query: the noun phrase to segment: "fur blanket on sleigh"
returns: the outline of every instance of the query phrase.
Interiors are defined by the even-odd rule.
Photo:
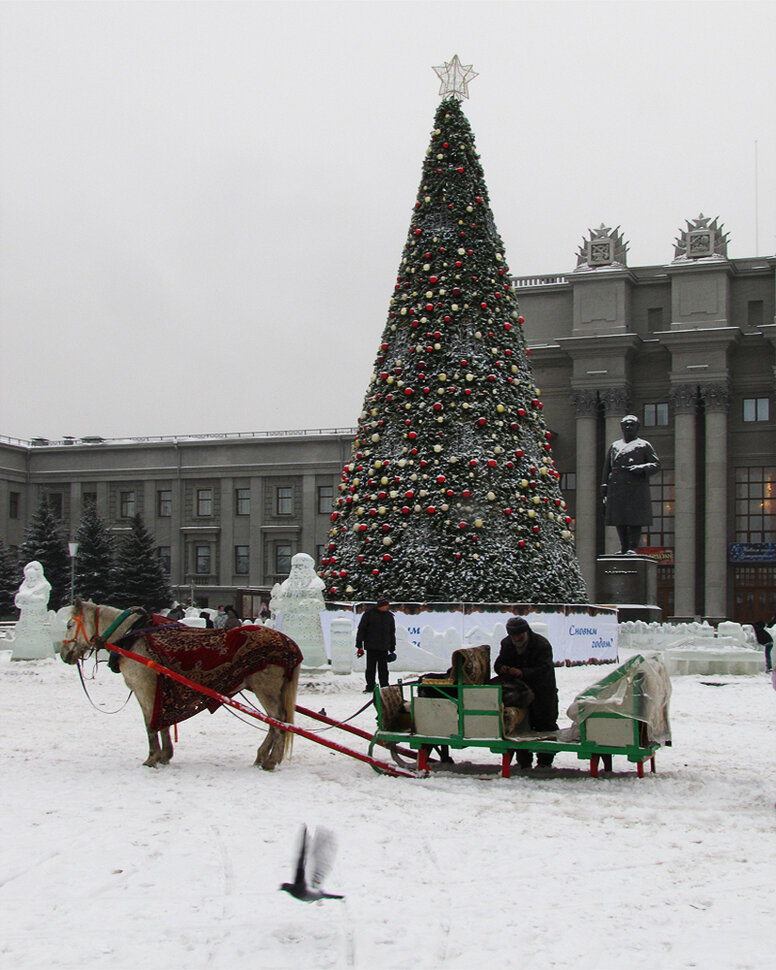
[[[289,681],[302,659],[302,653],[292,639],[275,630],[259,626],[245,626],[228,631],[190,628],[176,624],[164,624],[142,632],[151,659],[201,685],[229,697],[239,693],[247,677],[271,665],[282,666]],[[158,675],[154,710],[150,730],[157,731],[189,718],[206,708],[212,713],[221,705],[219,701],[196,691],[167,676]],[[121,643],[130,649],[132,643]]]

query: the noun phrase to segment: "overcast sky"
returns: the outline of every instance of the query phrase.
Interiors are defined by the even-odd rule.
[[[669,262],[678,229],[701,212],[725,223],[733,259],[776,252],[776,3],[562,2],[72,3],[0,3],[0,318],[2,329],[0,436],[156,435],[353,426],[357,418],[386,316],[439,94],[433,67],[458,54],[479,73],[463,106],[473,128],[511,271],[518,275],[569,272],[583,236],[602,223],[623,229],[632,266]],[[755,216],[755,141],[759,163],[759,221]]]

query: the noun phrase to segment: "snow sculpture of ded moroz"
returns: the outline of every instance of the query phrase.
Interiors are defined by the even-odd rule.
[[[320,667],[328,664],[320,615],[326,609],[323,597],[324,582],[315,573],[313,558],[306,553],[298,553],[292,557],[290,576],[280,584],[273,586],[270,609],[276,618],[276,627],[296,642],[303,654],[303,667]]]
[[[20,611],[20,618],[16,625],[13,646],[13,660],[28,660],[54,657],[54,652],[47,608],[51,590],[51,586],[44,574],[43,567],[39,561],[33,560],[24,567],[24,578],[15,596],[15,605]]]

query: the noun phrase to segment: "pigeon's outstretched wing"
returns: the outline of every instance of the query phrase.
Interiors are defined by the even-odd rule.
[[[308,837],[306,825],[303,825],[301,830],[294,885],[299,892],[305,892],[307,888],[305,875]]]
[[[336,838],[331,830],[321,827],[317,827],[312,841],[311,852],[311,871],[310,886],[313,891],[320,891],[324,880],[331,869],[336,851]]]

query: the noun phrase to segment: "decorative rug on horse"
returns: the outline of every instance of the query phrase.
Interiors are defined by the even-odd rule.
[[[245,626],[228,631],[192,628],[171,624],[143,633],[151,659],[199,684],[231,698],[241,690],[246,678],[270,665],[283,667],[287,679],[292,678],[295,668],[302,662],[302,653],[292,639],[275,630],[258,626]],[[161,674],[157,680],[155,703],[150,729],[157,731],[189,718],[206,708],[212,713],[221,705],[218,701]]]
[[[422,678],[422,684],[453,684],[460,683],[468,685],[480,685],[487,684],[490,679],[490,646],[486,644],[475,647],[456,649],[451,656],[452,664],[445,675],[431,674]],[[460,679],[457,673],[460,665]]]

